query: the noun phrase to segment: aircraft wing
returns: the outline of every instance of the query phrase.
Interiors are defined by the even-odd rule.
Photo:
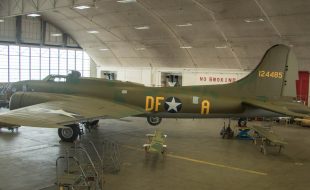
[[[85,97],[69,95],[48,94],[49,97],[54,97],[49,101],[17,109],[2,113],[0,113],[0,123],[4,123],[13,125],[28,126],[36,127],[59,128],[63,127],[66,125],[85,121],[98,119],[103,118],[112,118],[118,119],[123,117],[132,116],[144,113],[144,110],[138,107],[128,106],[128,105],[115,102],[108,100]],[[41,92],[38,96],[43,94]]]
[[[251,100],[245,100],[242,102],[243,104],[255,107],[260,108],[277,113],[293,117],[304,118],[308,118],[309,116],[308,114],[296,112],[291,110],[287,105],[282,105],[278,103],[275,103],[271,101],[262,101],[250,99]],[[300,105],[301,107],[303,106],[301,105]]]

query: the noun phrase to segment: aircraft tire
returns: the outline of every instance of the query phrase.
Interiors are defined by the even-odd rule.
[[[74,142],[76,140],[80,133],[80,129],[79,129],[78,125],[74,124],[73,125],[69,125],[65,128],[59,128],[58,130],[58,134],[61,140],[65,142]]]
[[[161,117],[153,116],[147,116],[147,121],[150,125],[155,126],[161,123],[162,119]]]

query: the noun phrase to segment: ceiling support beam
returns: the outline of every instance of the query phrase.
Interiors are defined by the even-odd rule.
[[[260,3],[256,0],[254,0],[254,1],[262,13],[270,24],[274,30],[277,35],[281,38],[283,37],[279,30],[278,29],[273,23],[268,15]]]
[[[161,23],[164,28],[167,29],[167,30],[174,38],[178,40],[177,42],[180,48],[181,47],[187,45],[177,33],[162,17],[149,7],[142,1],[144,0],[138,0],[137,2],[141,5],[141,9],[142,8],[146,11],[155,19],[160,23]],[[187,48],[184,48],[184,49],[194,68],[197,68],[198,66],[190,52]]]
[[[192,0],[193,4],[194,3],[203,10],[207,12],[209,14],[213,21],[217,30],[220,34],[221,35],[233,56],[235,60],[238,64],[239,65],[239,69],[244,69],[239,59],[232,46],[232,45],[224,32],[219,25],[215,16],[214,12],[208,8],[206,6],[195,0]]]
[[[70,7],[74,7],[80,5],[84,5],[95,6],[96,4],[96,0],[61,0],[63,1],[55,0],[1,0],[0,3],[0,18],[12,17],[16,16],[25,15],[31,13],[37,13],[56,9],[61,8]]]

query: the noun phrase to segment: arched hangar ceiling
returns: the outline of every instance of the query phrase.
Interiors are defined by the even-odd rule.
[[[57,8],[53,10],[42,12],[43,17],[74,37],[77,42],[85,49],[98,65],[133,67],[166,67],[248,69],[253,69],[258,63],[267,48],[275,44],[282,43],[292,46],[297,54],[301,70],[310,70],[310,0],[304,0],[182,0],[97,0],[92,8],[80,10],[70,7]],[[98,31],[98,33],[87,33],[90,31]]]

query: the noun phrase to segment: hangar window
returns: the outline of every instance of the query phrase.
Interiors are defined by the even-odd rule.
[[[50,74],[61,75],[65,75],[72,70],[76,70],[80,72],[84,77],[90,77],[90,59],[86,52],[79,49],[62,48],[52,47],[40,47],[20,45],[12,45],[0,44],[0,82],[13,82],[21,80],[39,80],[44,78]]]

